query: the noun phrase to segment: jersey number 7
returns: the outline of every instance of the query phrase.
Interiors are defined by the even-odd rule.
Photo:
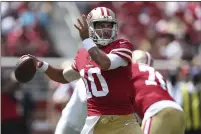
[[[149,75],[148,79],[146,80],[145,81],[145,85],[157,85],[156,79],[158,79],[159,82],[161,87],[165,90],[167,90],[166,86],[166,82],[164,80],[162,75],[157,71],[156,72],[154,68],[143,64],[139,64],[139,69],[141,72],[145,72],[148,71]]]

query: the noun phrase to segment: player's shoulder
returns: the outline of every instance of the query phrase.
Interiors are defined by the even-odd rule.
[[[137,63],[132,63],[132,72],[140,71],[139,70],[139,64]]]
[[[143,63],[138,63],[134,62],[133,61],[132,66],[137,67],[141,66],[145,67],[154,68],[148,65]]]
[[[78,49],[77,53],[85,53],[86,51],[86,49],[85,48],[81,48],[79,49]]]
[[[85,48],[80,48],[77,52],[76,56],[82,56],[86,54],[87,52]]]
[[[123,44],[126,45],[132,45],[132,44],[129,40],[125,39],[116,39],[118,40],[114,40],[112,43],[112,44],[119,45]]]
[[[87,57],[88,54],[88,52],[86,51],[86,49],[83,48],[81,48],[77,52],[74,59],[75,61],[78,61],[79,60],[79,61],[82,60]],[[79,59],[81,59],[79,60]]]
[[[119,43],[132,43],[130,41],[126,39],[121,38],[114,41],[117,41]]]
[[[138,63],[132,63],[132,72],[136,73],[137,72],[139,74],[144,74],[144,72],[142,71],[139,70],[145,70],[151,66],[146,65],[148,64]]]
[[[116,39],[118,40],[114,40],[111,44],[114,48],[127,48],[131,50],[134,50],[134,46],[133,45],[129,40],[125,39]]]
[[[132,67],[138,67],[139,66],[138,63],[132,63]]]

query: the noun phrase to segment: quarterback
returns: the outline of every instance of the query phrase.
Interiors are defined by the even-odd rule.
[[[185,122],[182,108],[171,98],[167,91],[165,81],[160,73],[155,71],[152,67],[153,60],[150,54],[146,52],[139,50],[133,51],[133,67],[134,71],[133,78],[133,84],[137,89],[135,94],[137,99],[134,100],[134,106],[137,111],[136,111],[142,120],[142,129],[144,132],[144,134],[159,134],[163,133],[168,134],[184,134]],[[74,104],[74,109],[69,108],[68,106],[63,110],[62,115],[60,120],[64,120],[67,122],[72,122],[73,126],[72,128],[68,123],[59,121],[57,129],[63,132],[55,134],[65,134],[74,127],[75,128],[79,128],[75,134],[79,134],[86,116],[86,112],[84,106],[86,106],[86,100],[81,98],[86,94],[78,95],[77,91],[72,97],[77,99],[73,99],[68,102]],[[150,68],[150,73],[153,71],[157,74],[156,78],[148,76],[151,74],[146,73],[146,68]],[[80,86],[76,90],[80,92],[87,89]],[[71,114],[73,118],[67,118],[68,113],[72,113]],[[151,80],[157,80],[155,81],[145,81],[149,78],[153,78]]]
[[[42,61],[31,55],[27,55],[34,58],[36,62],[37,67],[45,72],[46,75],[53,80],[62,83],[67,83],[74,80],[78,79],[81,77],[84,82],[86,90],[87,104],[87,116],[85,124],[81,134],[114,134],[118,133],[129,134],[142,134],[142,131],[138,125],[136,117],[132,114],[134,110],[131,100],[134,96],[131,77],[131,70],[132,56],[133,46],[128,40],[122,39],[116,39],[117,31],[117,22],[116,17],[112,10],[105,7],[97,7],[90,12],[87,16],[83,15],[77,19],[78,23],[73,26],[79,31],[83,46],[76,54],[74,62],[72,66],[65,69],[58,69],[54,67],[43,61]]]

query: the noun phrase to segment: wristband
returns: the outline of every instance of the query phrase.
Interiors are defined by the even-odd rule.
[[[93,41],[92,39],[88,38],[82,41],[84,47],[87,51],[93,47],[96,47],[96,45]]]
[[[46,71],[47,71],[49,64],[47,62],[43,62],[43,64],[39,69],[45,72]]]

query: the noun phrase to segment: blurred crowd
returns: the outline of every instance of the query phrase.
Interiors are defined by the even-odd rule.
[[[192,78],[201,71],[201,2],[92,2],[88,3],[88,8],[82,8],[81,3],[77,2],[79,8],[81,12],[85,13],[98,6],[103,6],[107,7],[111,9],[116,13],[117,19],[119,25],[119,29],[118,38],[126,38],[130,40],[134,45],[136,49],[144,50],[150,52],[154,59],[174,60],[180,63],[179,67],[172,71],[168,71],[166,74],[170,76],[170,80],[172,75],[177,76],[180,72],[183,75],[189,74]],[[176,82],[176,78],[174,81]]]
[[[150,52],[154,59],[175,60],[181,64],[173,70],[158,70],[161,71],[166,71],[165,75],[168,81],[170,93],[177,102],[183,107],[187,117],[187,133],[197,134],[193,132],[199,129],[198,133],[201,134],[201,2],[106,2],[102,1],[100,2],[75,2],[80,12],[86,14],[92,9],[98,6],[104,6],[110,8],[116,13],[119,25],[119,29],[118,38],[127,38],[134,44],[135,48]],[[54,57],[59,56],[55,50],[56,47],[48,33],[48,26],[52,21],[51,16],[53,9],[53,2],[1,2],[1,17],[2,21],[1,28],[1,56],[20,56],[29,53],[34,55],[43,57],[52,56]],[[18,110],[13,113],[14,120],[21,118],[23,123],[20,127],[30,123],[28,115],[30,116],[34,110],[40,109],[39,117],[46,120],[55,127],[62,109],[68,101],[73,91],[73,86],[66,85],[62,85],[53,82],[46,79],[48,82],[47,90],[48,92],[46,101],[36,105],[27,92],[17,89],[22,89],[20,85],[8,74],[1,75],[6,77],[2,81],[2,92],[1,96],[9,103],[15,107],[11,107]],[[6,109],[8,104],[2,104],[2,107],[6,107],[2,113],[6,115]],[[6,122],[4,127],[6,132],[10,130]],[[31,130],[27,126],[23,133],[27,133]],[[42,109],[47,111],[43,117],[40,110]],[[15,124],[20,122],[13,122],[13,130],[17,129]],[[17,107],[13,105],[13,102],[22,108]],[[19,112],[23,108],[26,112]],[[62,90],[62,94],[58,92]],[[7,117],[4,118],[6,121]]]
[[[53,49],[54,45],[47,31],[47,27],[49,24],[51,20],[52,4],[51,2],[1,2],[1,55],[4,56],[21,56],[28,53],[33,54],[37,56],[52,56],[54,57],[59,55]]]
[[[2,75],[1,80],[1,130],[2,134],[52,134],[54,131],[58,121],[61,115],[61,112],[66,105],[70,99],[73,92],[75,85],[75,81],[68,84],[63,84],[55,82],[51,80],[46,77],[45,80],[47,83],[45,90],[46,94],[46,97],[40,100],[35,98],[29,88],[25,88],[23,84],[19,83],[15,78],[12,68],[4,68],[0,71]],[[33,89],[37,92],[41,92],[39,89]]]
[[[19,83],[15,78],[14,73],[13,73],[9,70],[2,69],[1,74],[2,75],[1,80],[1,133],[4,134],[31,134],[32,132],[31,125],[33,121],[33,115],[35,107],[35,103],[32,96],[28,90],[22,90],[22,84]]]
[[[161,58],[165,58],[170,59],[174,58],[185,59],[191,59],[201,51],[201,2],[93,2],[89,4],[89,8],[87,12],[94,8],[98,6],[103,6],[107,7],[111,9],[116,13],[119,26],[119,37],[127,38],[134,44],[136,49],[144,50],[150,52],[155,59]]]

